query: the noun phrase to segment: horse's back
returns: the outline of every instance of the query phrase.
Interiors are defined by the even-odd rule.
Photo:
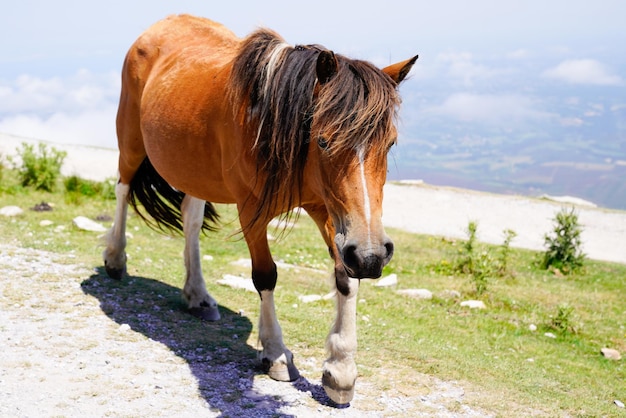
[[[237,50],[239,40],[234,33],[222,25],[208,19],[185,15],[175,15],[159,21],[149,28],[136,40],[127,53],[122,74],[122,90],[117,120],[120,155],[120,175],[123,181],[129,181],[147,154],[160,173],[169,181],[176,183],[175,168],[163,162],[167,159],[177,158],[183,166],[191,167],[211,164],[202,158],[200,148],[208,152],[213,148],[210,144],[218,135],[207,121],[214,120],[224,114],[224,100],[231,62]],[[177,184],[181,190],[190,188],[189,184]],[[184,155],[175,155],[180,148],[186,150]]]

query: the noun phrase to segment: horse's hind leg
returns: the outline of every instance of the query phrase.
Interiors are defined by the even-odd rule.
[[[190,313],[195,316],[204,320],[215,321],[220,319],[220,314],[218,310],[217,303],[207,292],[201,269],[199,242],[199,235],[203,224],[205,201],[186,195],[183,200],[181,207],[185,244],[184,257],[186,272],[186,280],[183,290],[183,294],[188,303]]]
[[[114,279],[121,280],[126,271],[126,255],[125,251],[126,243],[126,238],[125,234],[128,206],[129,184],[124,184],[120,181],[116,186],[115,192],[116,198],[116,208],[113,226],[106,236],[106,247],[103,253],[104,264],[108,275]]]

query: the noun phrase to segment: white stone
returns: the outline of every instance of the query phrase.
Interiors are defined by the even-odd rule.
[[[555,339],[557,338],[555,334],[548,332],[547,332],[543,334],[545,335],[543,336],[550,338]]]
[[[462,307],[467,307],[471,309],[484,309],[487,307],[486,306],[483,301],[475,300],[468,300],[460,303],[461,308]]]
[[[456,299],[461,297],[461,293],[455,290],[443,290],[445,291],[441,292],[440,297],[444,298],[445,299]]]
[[[618,407],[621,408],[625,408],[625,404],[622,401],[618,400],[614,400],[614,404]]]
[[[537,326],[534,324],[530,324],[528,327],[529,330],[534,332],[535,331],[537,330]]]
[[[97,232],[104,232],[108,230],[104,226],[83,216],[79,216],[75,218],[74,217],[73,222],[75,226],[82,230]]]
[[[44,220],[40,221],[39,225],[43,227],[50,226],[54,224],[54,222],[50,220]]]
[[[123,324],[117,329],[121,332],[125,332],[130,330],[132,328],[127,324]]]
[[[374,284],[374,286],[379,287],[389,287],[397,285],[398,281],[397,275],[395,274],[391,274],[379,280],[379,281]]]
[[[8,217],[12,217],[20,215],[24,212],[22,209],[17,206],[6,206],[0,209],[0,215],[6,216]]]
[[[418,299],[430,300],[433,296],[432,292],[426,289],[401,289],[403,290],[398,290],[397,293],[403,295],[413,298]]]
[[[322,296],[320,295],[302,295],[298,296],[298,298],[301,302],[305,303],[309,303],[317,301],[322,300]]]
[[[222,279],[217,280],[217,284],[228,286],[234,288],[243,289],[251,292],[258,293],[253,283],[252,279],[246,278],[241,277],[228,274],[225,274]]]
[[[213,261],[214,257],[210,255],[204,255],[203,258],[204,261]]]
[[[614,349],[608,348],[602,348],[601,351],[602,355],[606,358],[612,360],[616,360],[616,361],[621,359],[621,355],[619,351]]]

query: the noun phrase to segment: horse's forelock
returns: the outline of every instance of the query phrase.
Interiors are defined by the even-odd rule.
[[[328,83],[324,85],[316,102],[313,118],[316,122],[316,126],[320,127],[329,135],[330,152],[338,152],[349,149],[359,149],[364,147],[375,152],[386,152],[393,138],[387,135],[393,128],[396,119],[400,98],[395,85],[392,80],[378,69],[368,62],[348,59],[339,55],[339,71]]]
[[[243,122],[244,131],[251,139],[251,151],[257,154],[257,169],[266,173],[262,188],[260,207],[255,220],[276,215],[279,210],[293,208],[300,204],[304,167],[307,159],[311,114],[315,125],[330,137],[330,152],[364,149],[378,153],[386,152],[392,140],[388,134],[392,130],[400,100],[394,83],[388,76],[371,64],[337,55],[338,72],[319,89],[319,94],[314,101],[313,92],[316,82],[316,61],[321,47],[315,45],[291,47],[274,31],[261,29],[244,39],[231,71],[230,99],[238,119]],[[278,195],[284,196],[284,202],[275,200]]]

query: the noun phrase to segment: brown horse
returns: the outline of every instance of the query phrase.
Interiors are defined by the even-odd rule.
[[[277,270],[268,246],[267,225],[276,216],[289,216],[293,208],[303,208],[316,223],[334,261],[337,296],[337,316],[326,343],[330,355],[324,364],[322,383],[330,399],[341,405],[352,400],[356,375],[356,299],[360,278],[378,278],[393,255],[393,244],[384,231],[381,221],[381,207],[387,168],[387,152],[396,141],[395,118],[400,99],[396,88],[408,73],[418,56],[380,70],[368,62],[349,59],[315,45],[290,47],[278,34],[263,28],[241,40],[223,26],[209,20],[186,15],[169,17],[146,30],[129,49],[122,72],[122,87],[117,119],[120,176],[116,191],[117,203],[114,224],[108,235],[103,257],[108,275],[119,280],[126,271],[125,226],[129,202],[141,215],[140,205],[157,227],[184,231],[186,279],[183,291],[191,313],[209,321],[220,317],[216,301],[207,292],[201,270],[198,234],[219,219],[211,203],[236,203],[242,230],[252,258],[252,279],[261,299],[259,334],[263,349],[259,356],[272,378],[289,382],[299,376],[290,351],[285,346],[275,312],[273,293],[277,279]]]

